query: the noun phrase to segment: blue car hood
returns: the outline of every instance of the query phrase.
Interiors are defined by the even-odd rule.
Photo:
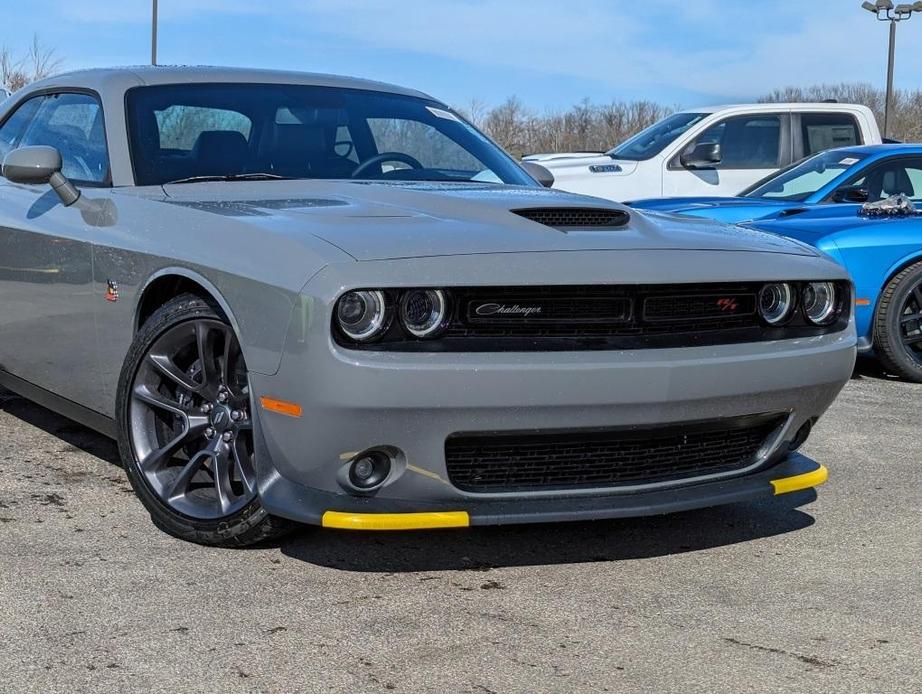
[[[771,232],[798,239],[813,244],[821,237],[846,229],[875,221],[858,215],[861,204],[830,204],[798,209],[796,213],[779,211],[767,217],[744,224],[743,226]]]
[[[804,203],[753,198],[729,197],[678,197],[676,198],[648,199],[633,201],[627,204],[634,208],[709,218],[728,223],[737,223],[743,221],[767,217],[784,210],[802,207]]]

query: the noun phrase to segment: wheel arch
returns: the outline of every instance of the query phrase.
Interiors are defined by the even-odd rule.
[[[882,293],[885,287],[892,281],[895,276],[907,268],[911,266],[922,262],[922,250],[918,250],[909,255],[904,257],[891,266],[887,273],[885,278],[880,287],[880,293]],[[878,302],[879,304],[879,295]]]
[[[225,298],[215,285],[199,273],[182,267],[171,267],[161,269],[149,277],[139,292],[134,311],[134,332],[138,331],[154,311],[172,298],[184,293],[192,293],[215,302],[230,323],[239,341],[242,336],[233,311]]]

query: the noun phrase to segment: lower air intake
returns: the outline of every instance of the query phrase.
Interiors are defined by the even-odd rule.
[[[481,435],[455,435],[446,440],[446,460],[449,479],[454,486],[465,491],[490,493],[541,490],[560,490],[627,486],[676,481],[742,470],[754,464],[759,449],[787,417],[782,414],[750,416],[652,428],[588,432],[540,433]]]

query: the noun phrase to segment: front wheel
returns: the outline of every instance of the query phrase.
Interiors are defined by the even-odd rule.
[[[121,373],[117,406],[119,445],[123,465],[134,490],[158,527],[171,535],[202,544],[218,546],[246,546],[284,533],[292,524],[269,515],[261,505],[257,493],[250,391],[246,365],[233,329],[213,306],[198,296],[187,294],[173,299],[156,311],[137,333]]]
[[[895,276],[883,291],[875,318],[875,345],[882,363],[886,369],[907,380],[922,383],[922,262],[903,270]]]

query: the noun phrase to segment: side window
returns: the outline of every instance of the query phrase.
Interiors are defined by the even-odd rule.
[[[19,106],[0,128],[0,158],[4,157],[8,152],[20,146],[20,141],[25,130],[41,103],[45,99],[44,95],[29,99]]]
[[[781,117],[776,115],[755,115],[729,118],[707,129],[685,151],[690,154],[697,145],[704,144],[719,143],[721,147],[721,163],[715,168],[722,169],[771,169],[780,167],[780,157]]]
[[[800,115],[804,157],[832,148],[858,145],[862,143],[860,132],[856,119],[852,115],[841,113],[804,113]]]
[[[101,107],[95,98],[86,94],[62,93],[45,97],[39,106],[19,145],[23,146],[44,145],[55,147],[61,153],[63,164],[62,173],[76,182],[86,184],[102,184],[108,180],[109,165]]]
[[[868,192],[868,200],[873,202],[885,199],[893,195],[902,194],[916,201],[922,201],[922,158],[902,158],[879,164],[866,173],[846,183],[843,187],[858,187],[865,188]]]

